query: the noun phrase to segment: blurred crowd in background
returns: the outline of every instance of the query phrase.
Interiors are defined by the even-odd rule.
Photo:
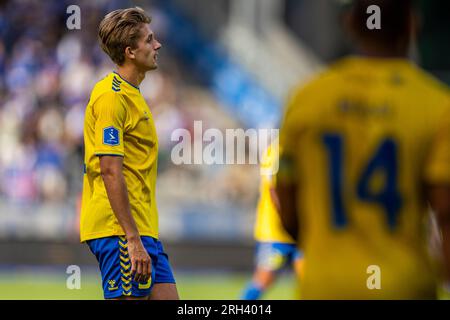
[[[110,1],[82,2],[82,29],[69,31],[66,27],[66,7],[71,4],[66,1],[5,1],[0,8],[0,223],[0,237],[66,237],[77,239],[78,208],[83,176],[83,126],[84,112],[92,89],[96,82],[113,70],[114,66],[98,46],[96,32],[99,22],[106,13],[129,3]],[[193,120],[202,120],[204,128],[212,127],[220,129],[240,127],[239,123],[223,110],[209,92],[189,76],[189,72],[164,46],[164,16],[158,14],[158,7],[146,7],[153,17],[152,28],[163,45],[160,56],[160,70],[149,74],[139,88],[150,107],[155,119],[159,138],[160,152],[159,156],[158,205],[163,226],[173,210],[189,209],[197,214],[210,214],[219,213],[211,209],[211,203],[225,211],[232,204],[244,209],[250,216],[257,196],[257,169],[252,166],[199,166],[189,165],[175,166],[170,159],[170,152],[175,142],[171,141],[171,133],[179,127],[193,131]],[[173,227],[173,216],[165,225]],[[177,236],[175,229],[167,236]]]

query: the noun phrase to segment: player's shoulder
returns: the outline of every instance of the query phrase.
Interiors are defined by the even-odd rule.
[[[324,88],[329,88],[337,83],[341,82],[342,74],[342,70],[346,68],[348,63],[346,59],[342,59],[327,66],[317,72],[308,79],[305,79],[299,83],[292,89],[290,94],[292,99],[301,98],[305,99],[309,97],[316,98],[323,97]]]
[[[447,120],[450,114],[450,88],[443,82],[442,82],[431,74],[424,70],[416,66],[414,71],[412,70],[411,80],[413,84],[412,90],[418,97],[417,101],[422,105],[427,106],[426,111],[427,113],[437,119]]]
[[[123,90],[122,85],[123,81],[116,73],[112,72],[97,82],[93,90],[93,93],[97,92],[100,95],[107,93],[111,94],[115,93],[119,94],[123,94]]]
[[[440,80],[431,74],[424,70],[418,67],[413,65],[411,68],[411,79],[418,85],[424,88],[428,96],[429,95],[437,96],[435,97],[445,99],[450,99],[450,88],[445,83],[440,81]]]
[[[302,96],[305,97],[309,95],[313,94],[320,89],[323,83],[330,80],[330,71],[328,68],[322,70],[308,78],[309,79],[304,79],[293,87],[290,92],[291,98],[297,98]]]
[[[91,96],[90,103],[93,104],[101,100],[120,99],[125,94],[121,86],[123,81],[113,72],[111,72],[103,78],[96,83],[92,91]]]
[[[310,108],[304,107],[310,104],[316,105],[319,100],[325,99],[330,96],[326,89],[334,86],[337,82],[337,73],[333,66],[329,66],[314,74],[308,79],[304,79],[293,87],[289,92],[287,102],[288,100],[286,114],[292,116],[295,114],[301,117],[306,113],[311,112]]]

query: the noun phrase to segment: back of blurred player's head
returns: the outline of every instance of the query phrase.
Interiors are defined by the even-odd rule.
[[[142,23],[150,24],[151,18],[146,14],[144,10],[136,6],[135,8],[121,9],[114,10],[106,15],[99,25],[98,35],[101,47],[106,54],[111,58],[113,62],[120,66],[125,62],[125,48],[129,46],[133,49],[136,48],[138,40],[140,37],[140,28]]]
[[[345,27],[358,46],[365,51],[385,53],[395,55],[406,55],[415,30],[413,10],[413,0],[354,0],[345,15],[344,20]],[[367,22],[371,14],[367,12],[368,6],[375,5],[380,8],[380,20],[381,22],[380,29],[368,29]]]

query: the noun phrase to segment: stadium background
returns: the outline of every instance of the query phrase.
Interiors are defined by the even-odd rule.
[[[318,0],[246,0],[73,1],[0,0],[0,299],[102,299],[100,280],[95,260],[86,246],[78,243],[78,216],[83,164],[82,135],[84,110],[93,84],[114,68],[96,43],[96,29],[101,18],[110,10],[138,5],[147,10],[153,18],[152,27],[163,46],[159,59],[160,69],[148,75],[140,88],[155,117],[160,144],[157,196],[160,215],[160,232],[175,271],[181,299],[237,299],[250,276],[253,264],[253,244],[252,234],[258,190],[258,168],[253,165],[230,165],[222,166],[188,165],[176,166],[170,161],[171,132],[178,127],[193,130],[193,120],[202,120],[204,128],[277,128],[284,101],[291,87],[307,79],[327,63],[353,51],[339,26],[339,14],[347,1]],[[450,84],[450,3],[444,0],[418,1],[421,26],[420,39],[410,54],[416,62]],[[293,276],[288,271],[265,298],[293,299]],[[78,264],[81,268],[81,290],[67,290],[66,285],[66,267]],[[75,3],[81,8],[81,30],[68,30],[66,7]]]

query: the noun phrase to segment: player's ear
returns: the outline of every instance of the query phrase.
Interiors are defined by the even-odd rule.
[[[134,52],[130,46],[127,46],[125,49],[125,57],[127,57],[132,60],[135,59],[135,55]]]

